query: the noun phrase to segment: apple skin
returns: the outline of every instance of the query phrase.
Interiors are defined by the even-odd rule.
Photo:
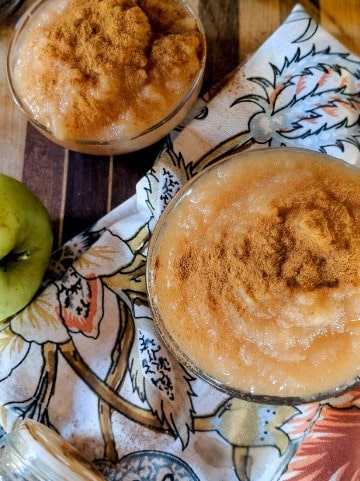
[[[48,265],[53,245],[53,232],[50,217],[47,210],[37,196],[22,183],[15,179],[0,173],[0,323],[21,310],[29,303],[40,286]]]

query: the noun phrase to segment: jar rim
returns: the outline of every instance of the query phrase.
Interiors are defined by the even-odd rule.
[[[52,429],[43,424],[31,419],[26,419],[21,422],[16,430],[9,434],[9,438],[12,442],[12,447],[20,450],[28,456],[32,461],[32,465],[37,468],[47,468],[57,475],[55,479],[66,479],[70,481],[104,481],[103,475],[74,447]]]

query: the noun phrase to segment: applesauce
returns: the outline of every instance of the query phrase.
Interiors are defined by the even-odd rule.
[[[62,0],[56,1],[42,0],[34,5],[24,18],[10,50],[8,69],[10,84],[15,100],[28,118],[52,140],[74,150],[103,154],[122,153],[142,148],[162,138],[179,123],[196,99],[200,91],[205,61],[205,39],[201,25],[186,3],[181,0],[166,1],[162,0]]]
[[[200,375],[225,391],[255,398],[265,396],[277,400],[312,401],[337,392],[355,382],[360,373],[360,170],[325,155],[304,150],[283,148],[252,151],[231,157],[214,165],[189,182],[159,221],[150,245],[147,276],[151,307],[162,336],[178,358]]]

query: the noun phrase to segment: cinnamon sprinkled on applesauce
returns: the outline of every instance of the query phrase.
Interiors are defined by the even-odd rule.
[[[49,2],[25,37],[20,50],[14,76],[20,93],[38,121],[47,126],[58,139],[97,140],[110,140],[125,134],[136,135],[155,124],[172,111],[189,89],[200,68],[204,46],[202,36],[194,19],[181,2],[158,0],[63,0],[54,4]]]
[[[359,283],[359,270],[354,262],[360,251],[360,218],[353,218],[351,213],[353,208],[351,199],[353,192],[347,192],[347,185],[324,185],[321,179],[316,179],[317,185],[314,185],[314,179],[307,178],[302,182],[297,182],[297,191],[279,202],[275,197],[271,204],[271,210],[253,221],[242,233],[237,240],[229,239],[230,231],[225,229],[218,233],[215,243],[208,245],[206,249],[193,249],[183,254],[175,264],[180,278],[186,280],[192,272],[197,271],[211,284],[211,289],[220,290],[224,284],[237,285],[240,293],[255,299],[260,299],[271,292],[286,289],[312,291],[328,287],[336,287],[344,282]],[[360,201],[358,194],[356,201]]]
[[[190,191],[170,214],[156,243],[151,292],[162,324],[181,351],[209,375],[234,388],[255,394],[298,396],[308,396],[333,389],[360,374],[360,171],[337,161],[307,153],[279,149],[265,154],[260,153],[214,167],[198,182],[193,183]],[[314,376],[315,368],[320,376]]]

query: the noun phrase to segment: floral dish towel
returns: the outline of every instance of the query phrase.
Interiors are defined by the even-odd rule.
[[[0,401],[3,427],[2,439],[18,418],[31,417],[51,427],[85,453],[110,480],[243,481],[341,481],[360,480],[360,388],[326,401],[292,407],[257,404],[226,396],[185,370],[167,351],[159,338],[150,313],[145,282],[145,263],[148,243],[157,220],[180,186],[199,171],[225,154],[239,150],[282,146],[307,148],[327,153],[352,164],[360,164],[360,60],[317,24],[300,6],[296,6],[284,23],[219,89],[199,100],[188,119],[168,137],[153,168],[138,182],[136,194],[54,254],[44,289],[26,309],[8,322],[0,325]]]

